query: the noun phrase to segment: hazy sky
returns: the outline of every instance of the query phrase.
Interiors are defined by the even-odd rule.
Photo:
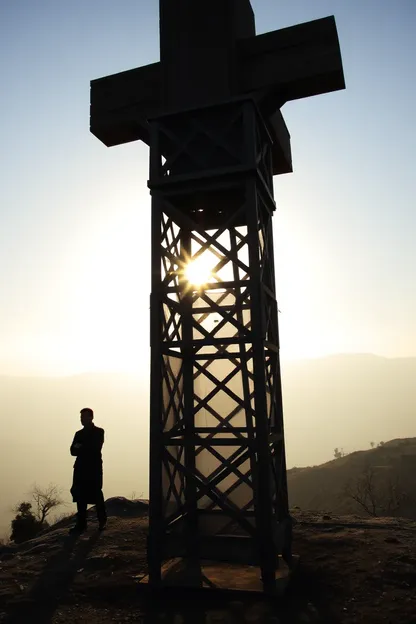
[[[158,0],[1,0],[0,5],[0,126],[0,374],[63,374],[85,371],[148,371],[148,311],[150,280],[150,203],[147,190],[148,148],[139,143],[108,149],[89,133],[89,80],[158,60]],[[412,0],[291,0],[287,2],[252,0],[258,33],[334,14],[339,32],[347,90],[288,104],[282,109],[292,137],[294,173],[274,179],[278,210],[274,220],[282,353],[283,357],[311,357],[338,352],[370,352],[387,356],[416,355],[416,294],[414,276],[416,253],[415,111],[416,3]]]

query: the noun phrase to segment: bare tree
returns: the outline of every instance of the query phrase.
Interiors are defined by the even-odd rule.
[[[389,477],[385,483],[384,490],[383,511],[385,515],[392,516],[396,515],[403,506],[403,503],[409,500],[408,493],[404,491],[398,476],[394,478]]]
[[[138,493],[134,490],[131,494],[130,499],[132,501],[134,501],[142,499],[144,495],[144,492],[142,491]]]
[[[34,502],[34,514],[36,518],[40,523],[42,525],[52,510],[65,503],[61,495],[61,491],[57,485],[49,484],[46,488],[42,488],[35,484],[31,489],[30,494]]]
[[[65,503],[61,496],[61,490],[55,484],[50,484],[46,488],[42,488],[34,484],[28,494],[31,500],[22,501],[11,510],[17,515],[11,522],[12,533],[9,540],[18,543],[22,543],[35,537],[43,530],[49,527],[47,520],[51,511],[61,505]]]
[[[351,481],[346,484],[344,491],[348,498],[352,499],[363,508],[365,512],[372,516],[377,516],[377,505],[375,495],[375,491],[374,470],[371,466],[367,466],[361,475],[352,483]]]
[[[366,465],[363,471],[355,481],[347,483],[344,489],[344,494],[349,498],[357,503],[369,515],[375,517],[383,515],[395,515],[399,510],[408,497],[401,487],[400,480],[398,476],[393,479],[390,474],[380,479],[376,477],[376,473],[374,467]]]

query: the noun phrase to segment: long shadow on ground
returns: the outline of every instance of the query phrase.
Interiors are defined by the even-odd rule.
[[[88,538],[81,538],[70,535],[64,537],[62,541],[62,548],[55,554],[49,557],[45,567],[37,579],[22,598],[9,605],[9,614],[5,621],[8,624],[23,624],[35,622],[39,624],[49,624],[58,606],[71,584],[77,572],[96,543],[100,535],[98,531]]]

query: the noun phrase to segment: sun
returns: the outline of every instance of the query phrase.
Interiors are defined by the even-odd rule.
[[[212,277],[212,268],[213,264],[212,259],[206,254],[202,254],[195,259],[190,261],[187,265],[184,272],[187,280],[191,284],[197,287],[201,286],[206,283],[209,282]]]

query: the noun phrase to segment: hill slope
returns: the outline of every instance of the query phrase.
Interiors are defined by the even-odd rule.
[[[303,468],[294,468],[288,471],[288,483],[290,504],[306,510],[329,510],[338,514],[353,513],[367,515],[362,507],[353,500],[351,494],[365,496],[363,487],[370,484],[368,475],[372,475],[373,492],[367,492],[367,498],[373,496],[380,504],[376,511],[377,515],[382,515],[380,505],[386,503],[386,497],[401,496],[402,501],[395,514],[416,519],[416,438],[394,439],[379,447],[365,451],[358,451],[318,466]],[[396,488],[396,492],[391,492],[389,488]]]

